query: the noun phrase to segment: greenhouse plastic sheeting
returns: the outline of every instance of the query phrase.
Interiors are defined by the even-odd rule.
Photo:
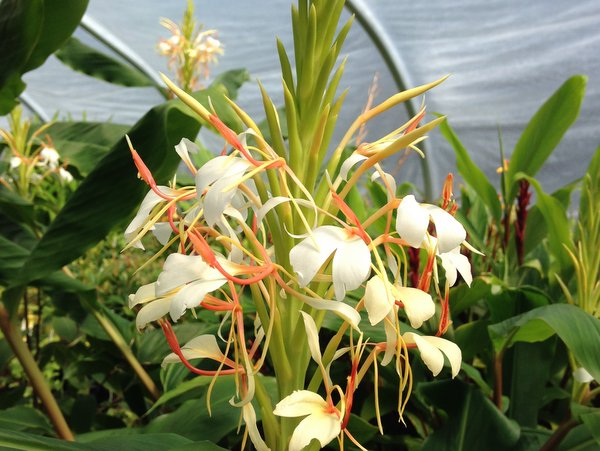
[[[580,117],[539,174],[545,190],[551,191],[581,176],[599,143],[600,91],[598,84],[600,73],[600,2],[593,0],[570,2],[557,0],[517,1],[430,1],[365,0],[360,2],[372,13],[394,45],[405,66],[407,81],[412,85],[422,84],[451,73],[451,78],[426,96],[428,111],[446,114],[475,161],[496,181],[495,170],[500,165],[498,131],[500,126],[505,149],[511,150],[527,122],[541,104],[572,74],[585,74],[589,76],[587,92]],[[289,49],[291,41],[290,4],[287,0],[263,1],[204,0],[196,3],[196,16],[208,28],[216,28],[225,46],[225,54],[215,72],[243,67],[248,69],[254,79],[260,79],[276,100],[281,103],[281,87],[274,36],[279,36]],[[61,117],[132,123],[162,98],[152,88],[122,88],[75,73],[52,57],[42,68],[27,75],[27,94],[48,113],[60,112]],[[156,41],[169,33],[158,24],[161,16],[180,22],[185,1],[121,2],[110,0],[91,0],[87,14],[121,40],[158,71],[166,71],[166,61],[156,54]],[[379,73],[379,101],[394,93],[396,88],[383,60],[364,31],[355,23],[344,50],[349,57],[346,73],[340,86],[351,88],[337,131],[338,137],[364,106],[374,73]],[[428,145],[434,192],[439,192],[446,173],[455,169],[454,153],[438,132],[432,132]],[[369,124],[367,141],[390,131],[406,120],[406,113],[399,107]],[[257,85],[249,82],[241,92],[240,103],[249,113],[260,119],[263,115]],[[398,178],[422,184],[419,156],[413,155],[397,172]],[[75,35],[87,43],[99,46],[80,29]]]

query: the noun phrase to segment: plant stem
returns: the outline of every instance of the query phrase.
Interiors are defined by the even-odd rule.
[[[0,303],[0,328],[12,350],[26,373],[33,389],[41,401],[51,421],[58,436],[65,440],[74,441],[74,436],[67,423],[47,383],[30,350],[23,341],[17,325],[10,320],[7,310]]]
[[[565,437],[569,431],[579,424],[575,419],[569,419],[561,424],[554,432],[552,435],[540,449],[540,451],[550,451],[556,448]]]
[[[495,404],[500,411],[502,411],[502,399],[503,387],[502,362],[504,353],[504,349],[495,355],[494,364],[495,381],[494,386],[493,399]]]
[[[160,391],[154,382],[134,355],[129,346],[111,321],[99,311],[90,306],[91,312],[107,334],[126,359],[140,380],[154,400],[158,400],[160,396]]]

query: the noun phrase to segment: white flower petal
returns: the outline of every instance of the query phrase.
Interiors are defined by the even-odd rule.
[[[138,313],[136,317],[136,325],[138,329],[142,329],[150,322],[155,321],[161,318],[166,315],[169,311],[171,300],[170,298],[159,298],[149,303],[142,308]]]
[[[424,239],[429,223],[429,214],[416,201],[414,195],[407,195],[402,200],[397,210],[396,229],[401,239],[405,240],[409,245],[416,248],[420,247]]]
[[[377,324],[385,318],[393,307],[395,299],[391,289],[391,286],[388,281],[386,287],[386,283],[380,276],[376,275],[367,282],[364,297],[365,301],[365,305],[371,325]]]
[[[196,185],[198,196],[201,196],[206,189],[212,184],[221,178],[244,173],[251,165],[247,160],[240,158],[228,156],[217,156],[204,164],[198,171],[196,175]]]
[[[361,318],[359,313],[349,305],[342,302],[337,301],[313,298],[306,296],[300,296],[302,301],[316,309],[321,310],[330,311],[334,313],[350,324],[355,330],[359,331],[358,325],[359,325]]]
[[[348,174],[352,167],[358,163],[358,162],[366,160],[368,158],[365,156],[357,153],[353,153],[345,160],[340,169],[339,175],[343,180],[347,180]]]
[[[152,230],[153,235],[155,236],[161,245],[165,245],[169,241],[172,231],[171,225],[167,222],[154,223],[155,224]]]
[[[291,451],[300,451],[314,439],[318,440],[323,448],[341,433],[341,425],[340,420],[335,413],[327,413],[323,412],[313,414],[304,419],[298,424],[291,437],[288,450]]]
[[[301,311],[304,323],[307,336],[307,339],[312,358],[317,363],[321,363],[321,354],[318,333],[316,325],[313,318],[307,312]]]
[[[210,276],[214,276],[218,272],[205,263],[201,256],[193,256],[175,253],[168,256],[164,264],[163,269],[158,278],[156,290],[158,295],[162,295],[169,292],[174,289],[196,280]]]
[[[439,251],[441,254],[448,252],[457,247],[466,239],[466,232],[463,226],[450,214],[446,211],[434,205],[423,204],[422,206],[429,214],[432,220],[435,225]]]
[[[14,156],[10,158],[10,160],[9,164],[11,169],[14,169],[20,166],[22,162],[22,160],[21,158],[17,156]]]
[[[140,228],[143,226],[154,207],[165,200],[154,192],[151,189],[144,198],[136,215],[123,233],[128,243],[134,238]],[[175,191],[165,186],[158,186],[158,189],[162,192],[168,195],[173,195]]]
[[[361,238],[355,236],[339,244],[333,259],[333,265],[332,274],[335,294],[337,301],[342,301],[345,297],[346,291],[350,291],[359,287],[368,277],[370,272],[371,258],[370,251],[367,245]]]
[[[422,337],[424,338],[439,349],[445,354],[449,361],[451,369],[452,378],[456,377],[460,370],[462,359],[462,353],[459,347],[454,343],[448,340],[438,337],[430,336],[432,337]]]
[[[442,352],[423,337],[411,332],[408,332],[403,335],[404,340],[408,343],[415,343],[420,353],[422,360],[432,373],[436,377],[442,370],[444,363],[444,358]]]
[[[573,376],[576,381],[583,384],[593,382],[594,378],[584,367],[580,367],[573,371]]]
[[[327,406],[326,402],[319,394],[306,390],[297,390],[287,396],[276,405],[273,413],[276,415],[286,417],[296,417],[314,414],[323,411]]]
[[[404,305],[404,309],[412,327],[416,329],[420,328],[422,326],[423,322],[431,318],[435,313],[435,305],[431,296],[427,293],[416,288],[406,287],[397,287],[397,291],[399,299]]]
[[[394,177],[390,174],[382,171],[384,176],[385,180],[382,179],[382,182],[386,187],[386,191],[388,195],[388,201],[391,201],[395,196],[397,188],[396,181]],[[379,171],[375,171],[371,177],[371,181],[374,181],[382,177]],[[389,186],[389,191],[387,188]]]
[[[221,178],[212,185],[204,197],[204,216],[208,225],[212,227],[219,221],[226,208],[230,205],[237,191],[237,186],[226,191],[223,191],[241,179],[241,173]]]
[[[248,434],[252,443],[257,451],[270,451],[270,448],[266,444],[262,438],[259,431],[257,426],[256,415],[254,408],[251,403],[247,403],[242,406],[242,413],[244,421],[248,429]]]
[[[462,359],[462,354],[460,348],[454,343],[448,340],[439,337],[429,336],[420,336],[410,332],[406,332],[403,337],[407,343],[415,343],[419,350],[423,361],[432,372],[434,376],[438,375],[442,368],[444,363],[444,353],[450,362],[452,377],[454,378],[460,370]]]
[[[188,139],[183,137],[179,144],[175,145],[175,150],[180,157],[182,161],[188,165],[193,167],[193,164],[189,156],[189,153],[198,153],[199,149],[197,145]]]
[[[398,339],[397,331],[396,327],[397,323],[397,307],[393,307],[390,311],[388,315],[388,321],[384,321],[384,328],[386,336],[386,349],[380,365],[385,366],[390,363],[392,359],[396,352],[396,348]]]
[[[219,277],[211,279],[206,279],[198,280],[187,285],[180,289],[173,297],[170,310],[170,314],[173,321],[177,321],[182,316],[186,309],[199,306],[206,295],[211,292],[221,287],[227,281],[222,275],[215,270],[211,270],[218,273]]]
[[[148,302],[156,298],[156,281],[139,287],[135,294],[129,294],[129,308],[133,308],[134,306],[139,304]]]
[[[290,261],[294,270],[298,276],[300,287],[306,287],[313,279],[321,267],[339,245],[344,242],[345,235],[345,231],[337,227],[331,226],[322,226],[312,231],[312,237],[308,237],[294,247],[290,252]]]
[[[207,358],[219,362],[223,361],[225,357],[218,345],[215,336],[206,334],[196,337],[184,345],[181,349],[183,356],[188,360],[203,358]],[[162,366],[173,363],[180,363],[181,361],[179,357],[175,353],[171,353],[163,359]]]

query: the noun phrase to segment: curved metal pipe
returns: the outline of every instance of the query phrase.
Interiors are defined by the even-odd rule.
[[[50,117],[42,107],[26,93],[22,93],[19,97],[20,102],[29,110],[39,117],[42,122],[48,122],[52,119]]]
[[[89,14],[85,14],[82,19],[80,25],[84,30],[100,42],[109,48],[118,55],[142,73],[149,77],[155,84],[158,89],[162,92],[163,83],[158,74],[147,62],[123,41],[107,29],[99,22],[92,18]]]
[[[407,69],[393,42],[371,10],[362,0],[346,0],[345,5],[350,12],[354,14],[359,23],[367,34],[379,52],[392,76],[398,90],[402,91],[406,90],[408,86],[413,86],[410,80]],[[424,183],[424,188],[425,198],[428,200],[432,199],[432,183],[430,167],[427,158],[421,159],[421,165]],[[420,107],[413,98],[404,103],[409,118],[415,116]],[[422,149],[426,156],[429,154],[429,147],[426,141],[422,141]]]

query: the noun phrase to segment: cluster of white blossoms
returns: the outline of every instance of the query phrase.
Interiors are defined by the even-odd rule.
[[[333,181],[325,174],[329,186],[324,201],[317,203],[311,191],[264,139],[256,126],[237,136],[218,117],[177,90],[179,96],[221,133],[231,150],[196,168],[192,157],[198,148],[186,138],[175,149],[196,180],[194,187],[158,186],[137,152],[130,146],[139,174],[151,189],[125,233],[129,247],[142,247],[141,240],[150,231],[171,252],[156,282],[141,287],[129,298],[129,306],[139,308],[136,322],[139,329],[157,321],[164,331],[173,353],[165,357],[164,364],[183,362],[192,372],[203,375],[242,375],[237,402],[255,448],[268,449],[258,429],[253,405],[256,375],[269,351],[276,371],[282,349],[274,348],[292,340],[298,330],[304,330],[307,349],[322,375],[322,394],[299,387],[275,404],[274,415],[282,417],[304,417],[290,437],[289,450],[300,450],[315,438],[324,446],[342,433],[352,437],[346,429],[355,392],[366,366],[394,362],[402,390],[411,385],[408,350],[414,348],[435,377],[447,361],[453,378],[460,372],[461,352],[457,345],[441,337],[450,325],[448,306],[449,287],[455,284],[459,273],[468,285],[472,279],[468,258],[460,253],[461,246],[467,246],[465,228],[454,218],[448,193],[443,207],[418,202],[412,194],[398,199],[393,178],[381,169],[379,154],[389,147],[383,142],[373,143],[367,151],[359,149],[345,162],[341,162],[339,174]],[[180,347],[171,325],[196,309],[211,310],[222,316],[223,324],[229,325],[229,334],[221,341],[212,335],[202,335]],[[388,201],[367,218],[359,218],[344,200],[353,183],[366,169],[373,172],[371,179],[382,183],[388,194]],[[360,338],[325,358],[320,351],[318,331],[325,311],[342,319],[342,327]],[[421,248],[426,258],[417,286],[409,286],[401,268],[406,265],[404,248]],[[350,356],[353,368],[345,389],[333,383],[329,374],[330,365],[345,354]],[[384,329],[386,341],[377,343],[361,332],[361,320]],[[398,134],[406,143],[415,143],[424,133],[414,120]],[[257,314],[246,314],[240,298],[243,289],[249,288]],[[190,364],[191,359],[210,359],[220,364],[220,370],[209,370]],[[445,287],[439,288],[438,261],[445,272]],[[284,327],[279,322],[284,314],[293,320]],[[439,313],[438,328],[427,323]],[[248,330],[255,331],[249,349]],[[398,406],[400,415],[405,405],[405,399]],[[430,335],[416,331],[424,326]],[[349,172],[360,163],[351,178]]]
[[[161,18],[160,24],[171,32],[171,37],[160,39],[157,46],[158,53],[168,58],[169,68],[175,71],[180,82],[186,81],[190,90],[198,87],[197,83],[200,78],[209,79],[211,65],[217,64],[219,56],[224,54],[224,46],[217,36],[217,30],[211,29],[207,30],[197,29],[192,29],[187,33],[183,31],[181,27],[169,19]]]
[[[39,151],[31,157],[27,157],[19,155],[13,155],[9,161],[9,166],[11,170],[15,170],[23,165],[29,166],[32,170],[29,176],[32,181],[39,182],[47,173],[56,173],[59,179],[67,184],[73,181],[73,176],[64,166],[60,165],[60,156],[58,152],[53,146],[44,144]]]

